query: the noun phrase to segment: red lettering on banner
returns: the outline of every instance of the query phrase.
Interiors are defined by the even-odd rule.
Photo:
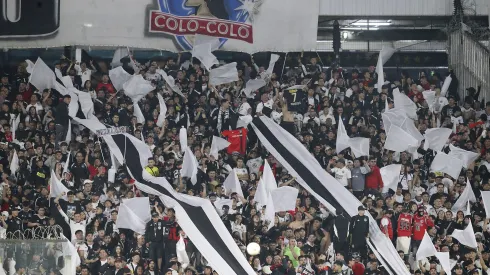
[[[201,34],[211,36],[241,40],[249,43],[253,43],[253,33],[251,25],[224,20],[216,19],[209,19],[190,16],[176,16],[158,11],[151,11],[150,20],[149,31],[153,33],[169,33],[177,35],[186,35]]]

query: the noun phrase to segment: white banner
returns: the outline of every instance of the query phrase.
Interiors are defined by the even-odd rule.
[[[252,53],[262,51],[279,51],[286,52],[316,49],[317,31],[319,11],[319,0],[300,1],[296,0],[215,0],[211,1],[199,0],[123,0],[101,1],[51,0],[35,1],[6,1],[9,5],[0,5],[0,13],[7,15],[5,20],[0,20],[0,44],[4,48],[34,48],[57,47],[70,45],[89,46],[123,46],[174,51],[188,51],[192,49],[195,34],[201,34],[220,38],[221,46],[220,50],[237,51]],[[39,24],[39,17],[43,17],[43,24]],[[86,13],[80,12],[88,9],[93,12]]]

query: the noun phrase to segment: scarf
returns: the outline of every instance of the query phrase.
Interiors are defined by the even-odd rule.
[[[220,108],[218,113],[217,128],[218,132],[220,133],[222,130],[222,126],[223,122],[229,119],[229,109],[228,109],[224,111]],[[224,119],[222,118],[223,116],[224,113]]]

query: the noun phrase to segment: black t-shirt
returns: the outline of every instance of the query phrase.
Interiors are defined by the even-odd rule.
[[[299,90],[293,89],[291,90],[285,90],[283,94],[285,99],[286,99],[288,106],[288,111],[293,112],[303,112],[304,110],[304,106],[307,96],[307,95],[303,90]]]
[[[45,216],[42,218],[41,218],[37,215],[33,215],[29,221],[29,222],[34,223],[38,223],[42,226],[47,226],[49,221],[49,219]]]

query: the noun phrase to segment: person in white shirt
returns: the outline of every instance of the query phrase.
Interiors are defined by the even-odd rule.
[[[335,164],[333,160],[330,161],[328,166],[327,167],[327,172],[332,173],[333,173],[336,179],[345,187],[351,189],[351,181],[352,175],[351,177],[351,172],[345,165],[345,160],[343,159],[338,159],[336,162],[335,167],[331,167]]]
[[[269,99],[269,94],[267,93],[263,93],[261,96],[261,102],[257,105],[256,110],[256,115],[264,115],[264,114],[272,112],[273,106],[274,103],[272,99]],[[271,110],[268,112],[264,112],[264,108],[267,108]]]
[[[243,116],[247,115],[251,115],[252,109],[249,103],[248,103],[246,95],[243,92],[240,97],[241,97],[241,103],[238,109],[238,113]]]
[[[82,236],[82,241],[85,237],[86,227],[90,222],[92,219],[92,217],[89,217],[88,220],[82,220],[81,215],[81,213],[77,212],[74,214],[73,219],[70,219],[62,209],[60,205],[59,204],[59,200],[61,197],[66,195],[65,191],[61,195],[56,198],[54,202],[57,204],[57,207],[60,213],[68,224],[69,224],[71,233],[71,240],[72,242],[77,240],[76,233],[79,230],[81,230],[83,235]]]
[[[237,160],[237,165],[235,169],[235,171],[239,180],[248,180],[248,172],[247,168],[244,164],[243,158],[239,157]]]
[[[83,84],[85,84],[86,81],[91,80],[91,76],[93,72],[96,72],[96,70],[93,64],[93,62],[91,59],[90,64],[91,69],[88,69],[86,64],[85,62],[77,63],[76,63],[74,67],[77,72],[77,73],[81,78]]]

